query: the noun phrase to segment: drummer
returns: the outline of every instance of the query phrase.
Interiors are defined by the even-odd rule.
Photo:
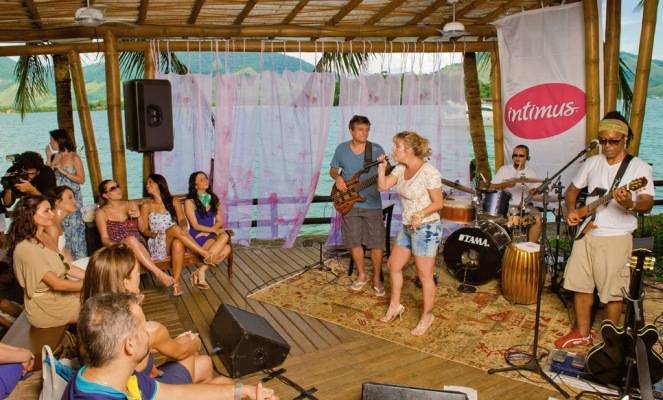
[[[529,148],[523,144],[518,144],[513,150],[512,157],[513,163],[501,167],[495,175],[488,190],[504,190],[511,194],[510,206],[518,207],[520,212],[524,212],[523,208],[530,204],[526,204],[528,196],[533,193],[535,188],[541,181],[537,176],[535,171],[531,167],[527,166],[530,156]],[[534,215],[535,222],[529,227],[528,234],[528,241],[537,243],[541,235],[542,229],[542,220],[539,212],[535,212]]]

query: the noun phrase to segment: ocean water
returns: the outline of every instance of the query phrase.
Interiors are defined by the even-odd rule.
[[[20,115],[11,113],[0,114],[0,172],[4,172],[11,164],[6,159],[7,155],[32,150],[44,154],[44,149],[49,140],[49,131],[57,126],[56,112],[28,113],[22,121]],[[643,134],[640,149],[640,157],[653,165],[654,179],[663,179],[663,112],[663,99],[649,98],[647,102]],[[103,179],[112,177],[107,115],[105,111],[94,111],[92,117]],[[329,137],[316,194],[329,195],[333,183],[327,172],[330,161],[337,143],[337,133],[340,126],[344,126],[339,119],[340,114],[336,108],[332,114]],[[126,151],[129,198],[142,197],[142,154]],[[332,209],[331,204],[312,204],[307,215],[313,217],[330,216]],[[329,225],[309,225],[303,227],[300,234],[327,234]],[[494,148],[492,136],[492,127],[486,127],[486,139],[491,166],[494,170]],[[76,141],[80,149],[79,153],[84,159],[83,142],[76,113],[74,113],[76,128]],[[83,187],[84,203],[91,203],[93,193],[87,180]],[[658,187],[656,198],[663,199],[663,187]],[[663,212],[663,207],[656,207],[652,212],[657,213]]]

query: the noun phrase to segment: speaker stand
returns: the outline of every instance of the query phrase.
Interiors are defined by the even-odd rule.
[[[271,369],[262,370],[267,375],[261,379],[261,382],[265,383],[271,380],[276,379],[298,391],[300,394],[292,400],[310,399],[315,400],[319,400],[312,394],[318,391],[318,389],[314,387],[309,389],[305,389],[282,374],[286,372],[286,368],[281,368],[277,370]]]

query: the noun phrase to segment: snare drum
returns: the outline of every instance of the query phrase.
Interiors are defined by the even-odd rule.
[[[530,242],[516,244],[512,243],[506,248],[502,261],[501,279],[502,295],[509,301],[516,304],[534,304],[536,300],[538,286],[540,258],[539,255],[540,245]]]
[[[469,201],[453,200],[444,200],[443,204],[443,208],[440,213],[441,219],[455,222],[469,224],[474,220],[474,207]]]

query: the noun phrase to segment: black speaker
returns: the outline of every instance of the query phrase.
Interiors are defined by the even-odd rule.
[[[211,325],[211,334],[214,347],[218,349],[218,355],[232,378],[235,378],[265,369],[273,368],[283,363],[290,350],[290,346],[280,334],[262,317],[256,314],[248,312],[227,304],[223,304],[218,309]]]
[[[174,142],[172,112],[171,84],[168,80],[143,80],[124,81],[124,101],[125,119],[126,147],[131,150],[140,152],[157,151],[169,151],[173,149]]]
[[[466,394],[459,392],[403,386],[368,382],[362,385],[362,400],[467,400],[468,398]]]

